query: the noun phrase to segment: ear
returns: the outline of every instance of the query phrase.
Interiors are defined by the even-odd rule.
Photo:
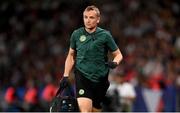
[[[98,17],[97,23],[101,22],[100,21],[100,17]]]

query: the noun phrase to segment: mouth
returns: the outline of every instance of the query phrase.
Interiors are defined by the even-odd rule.
[[[85,25],[90,26],[92,24],[87,24]]]
[[[84,25],[88,28],[91,28],[91,25],[86,25],[88,24]]]

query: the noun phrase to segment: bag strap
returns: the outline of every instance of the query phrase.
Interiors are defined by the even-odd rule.
[[[55,96],[57,97],[61,95],[62,94],[64,90],[68,88],[68,91],[71,91],[67,94],[70,94],[66,96],[73,95],[74,97],[75,93],[71,90],[72,87],[70,83],[68,81],[68,85],[65,87],[59,87],[57,91]]]

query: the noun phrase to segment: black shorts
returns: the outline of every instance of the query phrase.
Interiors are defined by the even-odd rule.
[[[77,98],[80,97],[85,97],[90,98],[93,102],[93,107],[98,108],[96,109],[101,109],[101,103],[105,97],[107,90],[109,86],[108,76],[105,77],[107,78],[102,79],[102,82],[98,82],[98,83],[91,81],[85,77],[84,78],[83,72],[82,74],[79,70],[75,69],[75,73],[76,89],[76,94]]]

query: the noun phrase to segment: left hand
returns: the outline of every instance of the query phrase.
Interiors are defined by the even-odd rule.
[[[118,66],[117,62],[110,61],[105,63],[109,68],[113,69],[117,67]]]

